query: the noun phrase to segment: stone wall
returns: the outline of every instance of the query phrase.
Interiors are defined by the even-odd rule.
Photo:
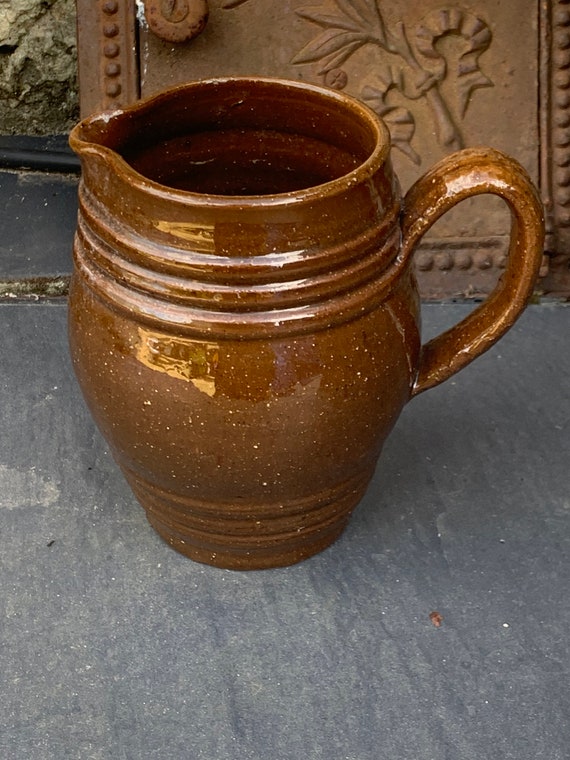
[[[0,0],[0,134],[50,134],[66,132],[78,116],[78,99],[77,84],[75,6],[74,0]]]

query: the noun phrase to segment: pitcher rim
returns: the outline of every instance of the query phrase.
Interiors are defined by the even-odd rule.
[[[391,142],[389,130],[381,117],[370,107],[353,96],[337,90],[307,82],[274,77],[237,76],[201,79],[173,86],[148,96],[122,108],[92,114],[80,120],[72,129],[69,135],[70,148],[83,160],[84,154],[95,153],[118,166],[134,188],[156,197],[190,201],[196,206],[214,207],[219,206],[240,208],[289,206],[338,195],[369,180],[386,162],[390,154]],[[151,108],[173,94],[214,85],[227,86],[235,83],[241,85],[262,83],[305,92],[310,91],[331,101],[336,101],[365,119],[374,134],[375,144],[368,156],[349,172],[326,182],[287,192],[277,193],[238,195],[204,193],[176,188],[156,181],[139,172],[115,149],[80,136],[91,125],[106,124],[115,119],[142,112]]]

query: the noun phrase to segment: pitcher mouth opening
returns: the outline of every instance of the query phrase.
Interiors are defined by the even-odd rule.
[[[72,130],[70,144],[80,156],[95,151],[118,159],[132,184],[151,190],[191,194],[195,202],[201,197],[212,203],[217,200],[252,205],[295,201],[345,190],[371,177],[385,161],[389,150],[389,137],[386,127],[369,108],[345,94],[304,83],[262,78],[230,78],[195,82],[168,90],[121,111],[89,117]]]

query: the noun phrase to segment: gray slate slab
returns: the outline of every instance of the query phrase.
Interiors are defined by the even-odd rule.
[[[26,278],[66,276],[70,274],[72,266],[72,246],[77,214],[77,177],[33,172],[0,171],[0,281],[18,281]]]
[[[570,486],[570,350],[570,308],[533,306],[502,342],[454,379],[409,403],[387,444],[372,485],[342,538],[324,553],[292,568],[250,573],[229,572],[199,565],[175,553],[152,532],[87,413],[72,374],[67,352],[65,304],[1,304],[0,309],[0,506],[1,648],[0,757],[18,760],[240,760],[257,759],[398,760],[567,760],[570,750]],[[432,332],[465,312],[465,306],[424,306],[426,328]],[[429,613],[436,610],[444,617],[439,629],[430,622]]]

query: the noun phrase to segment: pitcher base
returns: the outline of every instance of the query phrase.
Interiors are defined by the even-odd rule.
[[[166,493],[130,474],[128,479],[137,498],[144,508],[149,522],[159,535],[174,549],[195,561],[226,569],[242,570],[265,569],[292,565],[322,551],[334,542],[342,533],[352,512],[363,496],[372,473],[367,472],[317,496],[294,501],[248,506],[241,504],[233,506],[204,504],[188,497]]]

